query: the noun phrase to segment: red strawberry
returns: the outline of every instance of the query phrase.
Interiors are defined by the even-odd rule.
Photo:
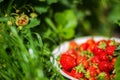
[[[111,63],[107,61],[103,61],[99,63],[99,69],[102,71],[107,72],[111,72],[113,69],[113,65],[111,65]]]
[[[100,61],[99,56],[94,56],[91,58],[91,62],[94,63],[99,63]]]
[[[89,66],[89,62],[86,60],[85,59],[82,63],[83,67],[87,69]]]
[[[76,58],[78,54],[76,50],[72,49],[70,49],[66,51],[65,54],[68,54],[74,58]]]
[[[95,41],[91,38],[92,39],[88,39],[86,42],[88,45],[89,43],[88,49],[89,51],[93,51],[93,49],[95,45]]]
[[[90,79],[88,80],[98,80],[94,77],[90,77]]]
[[[116,44],[115,40],[108,40],[107,42],[107,46],[115,46]]]
[[[84,74],[76,71],[77,70],[72,69],[71,74],[73,77],[77,78],[77,79],[85,77],[84,76]]]
[[[96,42],[97,45],[101,45],[101,43],[103,43],[107,44],[107,40],[102,39],[104,40],[98,40],[100,41]]]
[[[89,45],[94,44],[95,44],[95,42],[92,38],[90,39],[89,39],[85,42],[88,43]]]
[[[84,61],[88,60],[87,59],[87,57],[85,56],[77,56],[76,63],[77,61],[77,65],[78,65]]]
[[[71,70],[72,68],[76,66],[76,60],[74,58],[67,54],[62,54],[60,58],[60,64],[63,66],[61,67],[67,71]]]
[[[71,49],[75,49],[79,46],[78,45],[75,41],[71,41],[69,44],[69,48]]]
[[[63,69],[62,70],[63,72],[71,76],[71,73],[70,72]]]
[[[99,68],[96,69],[98,75],[99,73],[100,75],[100,71],[101,72]]]
[[[90,77],[95,77],[98,73],[97,72],[97,68],[95,66],[91,66],[87,69],[90,71]]]
[[[102,61],[109,61],[109,59],[108,55],[104,52],[103,52],[99,55],[99,59]]]
[[[116,48],[116,46],[108,46],[106,49],[106,53],[110,55],[113,55]]]
[[[90,46],[89,44],[88,50],[92,52],[93,52],[95,45],[96,44],[91,44]]]
[[[93,50],[93,54],[96,55],[100,55],[103,51],[104,53],[104,50],[100,48],[97,47],[99,46],[95,46]]]
[[[112,58],[111,62],[112,64],[113,65],[114,65],[116,61],[116,57]]]
[[[105,80],[113,80],[111,79],[110,78],[110,73],[105,72]]]
[[[87,78],[83,78],[83,80],[89,80]]]
[[[82,44],[78,47],[79,51],[84,50],[88,50],[86,49],[90,46],[89,45],[88,43],[84,43]]]

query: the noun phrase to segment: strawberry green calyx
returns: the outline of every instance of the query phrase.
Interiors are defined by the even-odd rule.
[[[100,73],[97,77],[97,80],[105,80],[105,76],[106,76],[105,72]]]
[[[85,72],[85,77],[88,78],[90,78],[90,71],[88,69],[86,73]]]
[[[115,46],[119,44],[114,40],[112,40],[109,44],[110,46],[114,46],[115,44]]]
[[[78,66],[74,67],[74,68],[76,71],[81,73],[81,72],[85,73],[86,72],[84,67],[81,62]]]
[[[105,42],[100,42],[98,46],[98,48],[105,49],[107,45]]]

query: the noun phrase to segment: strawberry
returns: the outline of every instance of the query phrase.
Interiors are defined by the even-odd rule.
[[[78,79],[81,78],[85,77],[83,76],[85,75],[81,72],[77,72],[76,70],[72,69],[71,72],[71,76],[72,76]]]
[[[89,66],[89,62],[86,60],[82,62],[83,67],[87,69]]]
[[[76,58],[78,54],[76,50],[72,49],[70,49],[66,51],[65,54],[68,54],[74,58]]]
[[[107,40],[102,39],[104,40],[99,40],[99,41],[95,43],[98,45],[100,45],[105,43],[105,47],[107,43]]]
[[[94,77],[90,77],[90,79],[88,80],[98,80]]]
[[[106,53],[110,55],[113,55],[116,48],[116,46],[108,46],[106,49]]]
[[[75,49],[79,46],[78,45],[75,41],[71,41],[69,44],[69,48],[71,49]]]
[[[114,65],[116,61],[116,57],[114,57],[113,59],[112,57],[111,64]]]
[[[60,63],[63,69],[67,70],[65,71],[70,71],[72,68],[76,66],[76,60],[71,56],[67,54],[62,54],[60,58]]]
[[[92,52],[95,45],[95,41],[91,38],[92,39],[88,39],[86,42],[88,45],[89,43],[88,50]]]
[[[77,56],[76,63],[77,61],[77,65],[78,65],[83,62],[87,60],[87,57],[85,56]]]
[[[113,65],[111,65],[111,63],[107,61],[103,61],[98,64],[100,65],[98,65],[100,70],[106,72],[111,72],[113,69]]]
[[[115,40],[108,40],[107,42],[107,46],[115,46],[117,43],[116,44]]]
[[[100,48],[97,47],[99,46],[95,46],[93,50],[93,54],[96,55],[100,55],[103,51],[104,53],[104,50]]]
[[[100,61],[99,56],[93,56],[90,61],[93,63],[99,63]]]
[[[102,52],[99,56],[100,61],[109,61],[110,60],[108,56],[105,52]]]
[[[94,44],[95,44],[95,40],[94,42],[93,38],[89,39],[85,42],[88,43],[89,45]]]
[[[66,69],[62,69],[63,72],[71,76],[71,73],[70,72],[65,70]]]
[[[89,45],[88,43],[85,43],[81,44],[78,48],[79,51],[86,50],[88,50],[86,49],[90,46]]]
[[[93,52],[95,45],[96,44],[91,44],[90,46],[89,44],[88,50],[92,52]]]
[[[83,80],[89,80],[87,78],[83,78]]]
[[[90,66],[88,69],[90,73],[90,77],[95,77],[98,73],[97,72],[97,68],[94,66]]]

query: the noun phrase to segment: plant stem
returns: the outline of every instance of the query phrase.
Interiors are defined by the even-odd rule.
[[[7,8],[7,14],[10,14],[11,13],[12,5],[14,1],[15,0],[10,0]]]

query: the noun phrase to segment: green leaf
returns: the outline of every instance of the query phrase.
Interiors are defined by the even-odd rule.
[[[114,53],[115,56],[120,55],[120,44],[116,49]]]
[[[120,45],[119,45],[116,50],[120,50]]]
[[[30,23],[24,27],[28,28],[32,28],[40,24],[40,20],[39,20],[35,18],[30,18]]]
[[[101,73],[97,76],[97,80],[105,80],[105,73],[103,72]]]
[[[58,26],[58,32],[60,32],[60,34],[63,38],[68,39],[72,38],[74,36],[75,30],[77,24],[77,20],[75,15],[73,11],[71,10],[64,10],[66,11],[56,13],[54,19],[55,17],[55,20]]]
[[[75,32],[72,28],[64,28],[61,34],[60,34],[63,38],[68,39],[72,38],[74,36]]]
[[[59,24],[57,25],[62,25],[64,27],[70,27],[75,28],[77,24],[77,19],[73,11],[71,10],[64,10],[66,11],[56,13],[54,19],[55,17],[55,21]]]
[[[7,22],[9,18],[5,17],[0,17],[0,22]]]
[[[109,20],[110,20],[115,23],[117,23],[118,20],[120,20],[120,12],[119,14],[120,8],[120,4],[115,4],[117,5],[113,6],[113,9],[109,16]]]
[[[0,3],[4,1],[2,0],[0,0]]]
[[[37,12],[40,14],[45,13],[47,12],[49,7],[47,6],[36,6],[34,7],[36,11]]]
[[[115,64],[116,76],[115,80],[119,80],[120,78],[120,61],[119,63],[120,59],[120,56],[118,56],[116,61]]]
[[[118,24],[120,27],[120,20],[119,20],[114,23]]]
[[[43,44],[41,36],[37,33],[34,34],[38,37],[37,38],[39,43],[39,45],[42,49],[43,45]]]
[[[54,24],[50,18],[45,18],[46,23],[52,28],[55,33],[57,30]]]
[[[120,56],[118,56],[115,63],[115,67],[116,71],[119,71],[120,69],[120,61],[119,63],[120,59]]]
[[[83,21],[83,26],[85,31],[89,32],[91,29],[91,25],[89,21]]]
[[[55,3],[59,0],[47,0],[48,5],[49,4]]]
[[[119,80],[120,78],[120,71],[116,73],[116,75],[115,80]]]

